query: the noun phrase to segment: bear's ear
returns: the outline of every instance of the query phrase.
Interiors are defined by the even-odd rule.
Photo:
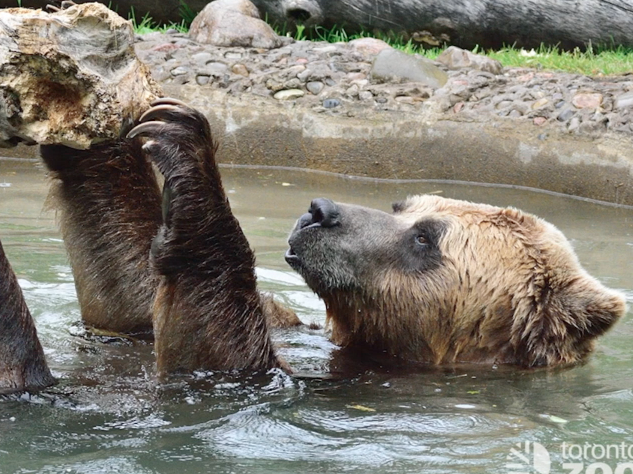
[[[626,312],[626,302],[624,296],[620,293],[605,287],[591,276],[583,274],[561,290],[557,298],[562,306],[561,310],[569,320],[568,325],[570,331],[577,331],[578,339],[594,338],[604,334]]]
[[[402,200],[404,201],[399,201],[392,203],[392,209],[394,214],[397,214],[402,212],[408,205],[408,201],[406,200]]]
[[[595,338],[605,333],[625,313],[626,305],[623,295],[607,288],[587,274],[581,274],[562,285],[548,286],[541,291],[540,298],[531,305],[531,310],[525,319],[518,350],[527,358],[522,361],[527,366],[551,366],[579,362],[592,350]]]

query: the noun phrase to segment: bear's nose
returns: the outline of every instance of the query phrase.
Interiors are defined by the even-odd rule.
[[[339,224],[339,215],[340,215],[338,207],[332,200],[324,198],[317,198],[312,201],[308,213],[301,218],[300,228],[303,228],[312,225],[319,225],[326,228],[333,227]]]

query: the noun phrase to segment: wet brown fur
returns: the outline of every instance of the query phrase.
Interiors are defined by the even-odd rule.
[[[606,288],[582,269],[567,240],[554,226],[538,218],[514,209],[506,209],[431,196],[420,196],[408,199],[394,217],[402,222],[411,224],[428,216],[448,222],[447,230],[441,241],[442,265],[427,275],[404,274],[394,270],[376,273],[373,281],[367,281],[363,291],[340,291],[324,292],[328,320],[331,325],[333,341],[338,344],[387,354],[403,361],[437,364],[471,363],[514,364],[525,367],[566,365],[581,361],[593,350],[595,338],[610,328],[625,311],[625,302],[621,294]]]
[[[50,172],[52,183],[48,201],[50,206],[57,210],[62,233],[73,271],[83,321],[93,328],[131,335],[151,337],[153,329],[152,308],[159,277],[151,267],[149,259],[151,243],[162,223],[160,189],[152,166],[141,150],[142,139],[122,140],[118,142],[94,146],[89,150],[76,150],[61,146],[41,146],[41,156]],[[290,327],[299,320],[293,312],[267,297],[262,296],[267,302],[264,308],[271,327]]]
[[[91,150],[75,150],[62,146],[41,146],[41,156],[50,171],[52,182],[49,201],[58,212],[62,234],[71,264],[83,320],[87,325],[100,329],[126,334],[152,333],[151,306],[159,279],[150,267],[149,256],[151,240],[157,232],[161,222],[161,194],[151,165],[143,156],[140,140],[123,140],[117,143],[94,146]]]
[[[36,329],[15,275],[0,243],[0,393],[40,389],[52,385],[55,381],[48,368],[42,348],[37,337]]]
[[[276,356],[270,337],[261,297],[257,290],[253,254],[237,220],[233,215],[222,185],[208,123],[202,115],[191,109],[183,107],[157,115],[165,122],[153,122],[153,128],[143,133],[149,137],[145,150],[165,177],[167,208],[165,220],[152,246],[152,260],[154,269],[161,277],[154,305],[155,348],[158,372],[164,374],[197,370],[236,369],[259,370],[286,366]]]

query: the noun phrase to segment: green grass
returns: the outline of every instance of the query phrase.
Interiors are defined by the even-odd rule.
[[[593,76],[602,76],[615,75],[633,72],[633,49],[616,46],[605,48],[594,48],[590,45],[584,51],[577,49],[570,51],[565,51],[555,46],[542,45],[538,49],[528,51],[514,47],[505,47],[499,50],[489,50],[485,51],[475,48],[473,52],[485,55],[501,62],[502,66],[517,67],[527,67],[541,70],[562,71],[583,74]],[[333,43],[350,41],[354,39],[366,37],[375,37],[386,42],[395,48],[411,54],[416,53],[435,60],[444,48],[436,48],[426,49],[411,40],[406,40],[403,36],[383,33],[375,34],[365,31],[355,34],[348,34],[344,29],[336,27],[329,29],[318,27],[310,30],[300,27],[295,30],[291,31],[284,25],[274,25],[275,31],[279,34],[293,37],[298,40],[326,41]]]
[[[185,33],[189,31],[190,22],[188,22],[184,19],[179,23],[172,23],[160,25],[157,23],[147,14],[139,21],[136,17],[136,13],[133,7],[131,7],[128,20],[132,23],[132,25],[136,34],[145,34],[155,32],[161,32],[163,33],[171,29],[175,29],[180,32]]]
[[[504,66],[529,67],[546,70],[558,70],[594,76],[607,76],[633,72],[633,50],[620,46],[612,48],[595,50],[590,46],[584,51],[577,49],[570,51],[563,51],[556,47],[542,46],[536,50],[527,51],[511,47],[507,47],[497,51],[485,51],[486,56],[499,60]]]
[[[562,71],[594,76],[607,76],[633,72],[633,49],[616,46],[605,48],[595,48],[590,45],[584,50],[565,51],[555,46],[542,46],[535,50],[526,51],[512,46],[496,50],[483,51],[476,47],[473,52],[485,55],[501,62],[502,66],[517,67],[527,67],[541,70]],[[335,27],[328,29],[319,26],[309,29],[302,25],[298,25],[291,29],[287,25],[271,24],[277,34],[292,37],[296,40],[324,41],[329,43],[346,42],[363,37],[373,37],[383,40],[393,47],[410,54],[421,54],[430,59],[435,59],[444,50],[440,48],[427,49],[401,35],[382,33],[375,34],[365,31],[349,35],[343,28]],[[192,11],[184,0],[180,0],[180,14],[183,19],[180,23],[173,23],[166,25],[157,25],[147,14],[138,22],[132,9],[130,18],[138,35],[156,31],[166,32],[169,28],[183,32],[187,32],[196,12]]]

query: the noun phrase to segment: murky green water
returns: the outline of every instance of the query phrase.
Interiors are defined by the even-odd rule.
[[[291,378],[276,374],[247,379],[222,375],[156,386],[150,346],[107,345],[77,337],[79,316],[71,273],[52,213],[41,211],[47,190],[42,171],[33,163],[0,160],[0,238],[22,284],[53,372],[61,380],[59,385],[37,396],[9,397],[0,400],[0,473],[44,473],[262,473],[363,472],[381,473],[542,472],[521,464],[521,457],[507,458],[513,447],[521,454],[525,441],[541,443],[551,454],[551,472],[571,472],[563,467],[562,444],[633,444],[633,323],[628,316],[600,342],[597,352],[585,366],[563,371],[520,372],[509,369],[426,373],[413,375],[366,375],[354,380]],[[237,214],[257,254],[261,287],[273,291],[294,308],[305,322],[324,322],[324,307],[284,262],[285,239],[296,218],[306,210],[312,198],[320,196],[387,209],[391,202],[415,193],[440,192],[446,196],[519,207],[542,216],[559,226],[572,241],[585,267],[609,286],[622,289],[633,299],[633,211],[525,191],[430,183],[377,183],[287,171],[223,169],[225,183]],[[299,371],[323,376],[332,347],[321,331],[303,330],[275,334],[283,355]],[[587,458],[583,472],[612,472],[587,466],[594,460]],[[613,472],[621,458],[603,461]]]

